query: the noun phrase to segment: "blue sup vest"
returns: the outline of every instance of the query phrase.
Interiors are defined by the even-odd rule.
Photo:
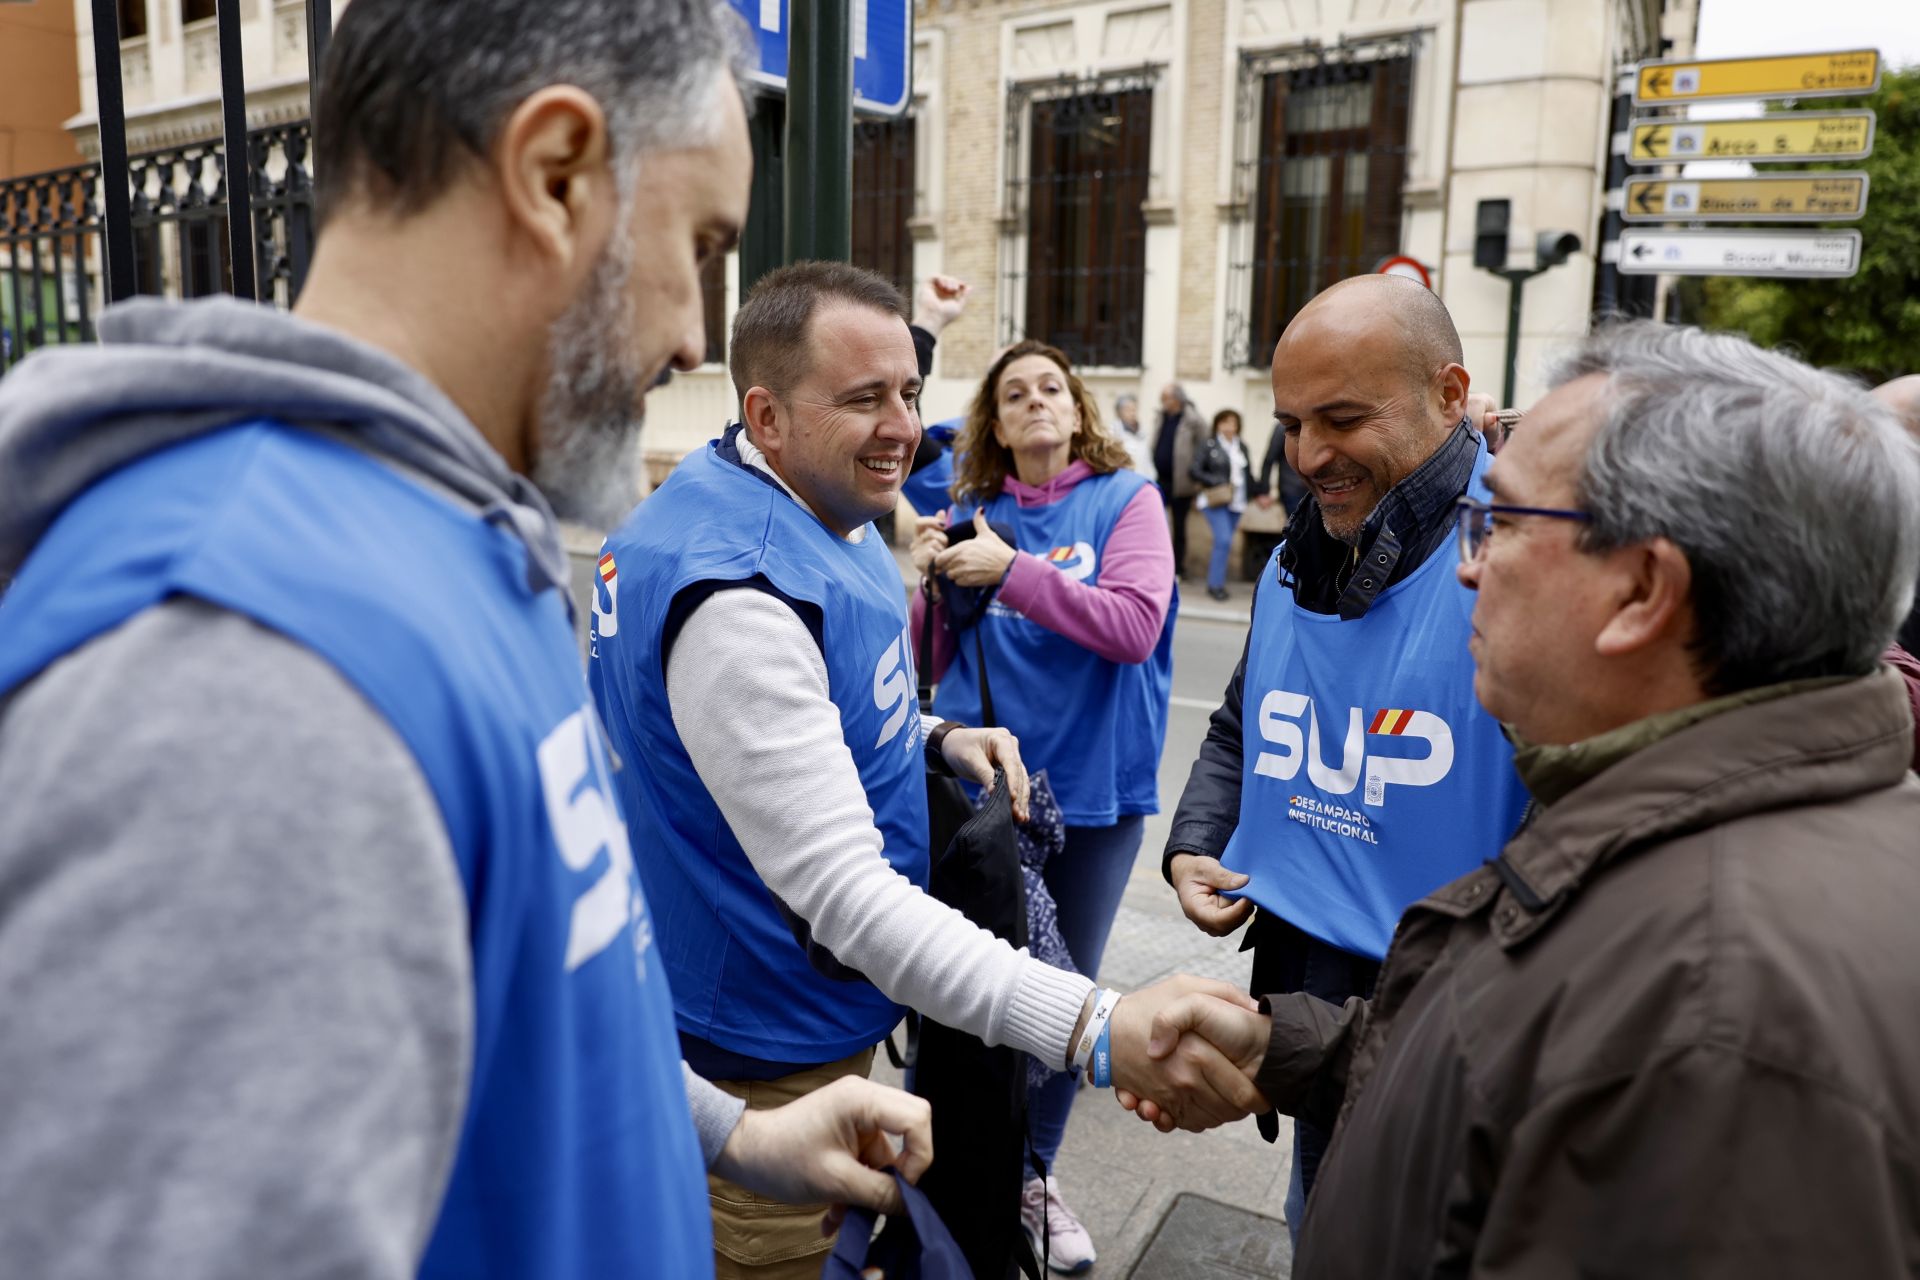
[[[191,596],[254,619],[323,657],[365,696],[412,752],[438,803],[466,894],[476,1021],[469,1098],[449,1184],[419,1272],[424,1277],[572,1278],[712,1275],[710,1223],[702,1159],[687,1107],[666,979],[637,880],[561,594],[528,587],[526,549],[519,541],[351,448],[275,422],[253,421],[159,451],[101,479],[71,503],[35,549],[0,607],[0,696],[62,656],[170,596]]]
[[[1023,616],[996,598],[980,624],[996,720],[1019,738],[1023,760],[1030,771],[1046,769],[1067,825],[1106,826],[1123,816],[1158,812],[1158,767],[1164,741],[1171,685],[1173,631],[1178,609],[1177,585],[1155,650],[1143,664],[1117,664]],[[985,505],[988,519],[1016,530],[1019,550],[1032,553],[1074,581],[1097,586],[1106,539],[1128,503],[1150,482],[1134,471],[1122,470],[1081,480],[1057,503],[1023,508],[1005,491]],[[935,714],[967,724],[982,723],[973,637],[957,635],[954,657],[936,692]],[[976,504],[956,505],[951,523],[972,520]]]
[[[924,890],[929,871],[925,770],[903,585],[892,554],[874,527],[858,545],[836,536],[764,475],[740,465],[728,438],[688,457],[604,544],[588,678],[623,767],[615,779],[642,851],[640,873],[659,927],[680,1030],[736,1054],[781,1063],[825,1063],[874,1046],[905,1011],[857,974],[811,963],[804,923],[784,909],[759,877],[699,776],[672,721],[665,680],[669,619],[682,592],[755,581],[788,600],[813,631],[825,660],[831,697],[891,866]]]
[[[1221,861],[1252,879],[1238,894],[1327,943],[1375,959],[1382,959],[1404,908],[1496,855],[1521,821],[1528,800],[1500,727],[1478,704],[1468,643],[1474,596],[1457,582],[1454,558],[1441,549],[1352,620],[1302,609],[1282,581],[1263,582],[1252,620],[1242,708],[1244,762],[1238,824]],[[1482,445],[1469,490],[1479,495],[1490,458]],[[1267,572],[1277,575],[1278,550]]]
[[[964,419],[951,419],[925,426],[926,435],[940,441],[942,447],[937,456],[925,465],[912,470],[902,486],[902,495],[921,515],[931,515],[949,505],[955,464],[953,443],[964,424]]]

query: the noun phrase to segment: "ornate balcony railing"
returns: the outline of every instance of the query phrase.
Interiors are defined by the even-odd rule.
[[[102,198],[98,163],[0,180],[0,375],[38,346],[94,340],[94,319],[101,308]],[[137,293],[188,298],[231,289],[231,257],[226,202],[227,159],[218,140],[133,155],[128,166]],[[249,131],[247,172],[251,197],[254,260],[262,301],[290,306],[306,276],[313,236],[313,199],[309,163],[310,128],[303,121]]]

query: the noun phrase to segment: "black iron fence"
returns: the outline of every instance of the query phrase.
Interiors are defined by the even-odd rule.
[[[106,295],[102,272],[105,233],[100,164],[94,163],[0,181],[0,373],[39,346],[93,340],[94,322]],[[127,181],[133,293],[188,297],[235,291],[229,214],[228,166],[223,143],[210,140],[130,156]],[[310,126],[304,121],[249,132],[247,174],[252,232],[249,245],[259,299],[288,307],[304,282],[313,238],[313,194],[309,167]]]
[[[0,181],[0,375],[37,346],[92,340],[95,317],[104,304],[142,293],[194,296],[218,291],[289,306],[305,278],[312,243],[311,128],[307,121],[247,131],[239,23],[242,0],[196,0],[187,18],[216,18],[221,92],[221,138],[128,156],[120,38],[144,33],[122,27],[137,10],[115,0],[91,0],[100,159],[94,163]],[[305,0],[309,83],[316,83],[332,30],[332,0]],[[230,163],[237,153],[245,181],[234,181]]]

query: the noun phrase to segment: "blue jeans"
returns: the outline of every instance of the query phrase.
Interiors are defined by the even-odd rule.
[[[1227,508],[1208,506],[1203,512],[1212,532],[1213,544],[1208,568],[1207,585],[1212,590],[1224,589],[1231,543],[1240,515]]]
[[[1076,966],[1089,977],[1096,977],[1123,891],[1144,837],[1144,816],[1128,815],[1105,827],[1067,826],[1064,850],[1047,862],[1041,875],[1055,899],[1061,936]],[[1051,1169],[1063,1138],[1081,1077],[1074,1072],[1055,1073],[1030,1097],[1029,1128],[1034,1152]]]

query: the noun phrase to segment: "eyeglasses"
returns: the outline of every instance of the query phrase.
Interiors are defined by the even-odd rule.
[[[1456,518],[1458,551],[1463,563],[1471,563],[1478,558],[1495,529],[1493,516],[1533,516],[1585,522],[1592,520],[1588,513],[1569,509],[1543,508],[1482,502],[1464,495],[1456,501]]]

